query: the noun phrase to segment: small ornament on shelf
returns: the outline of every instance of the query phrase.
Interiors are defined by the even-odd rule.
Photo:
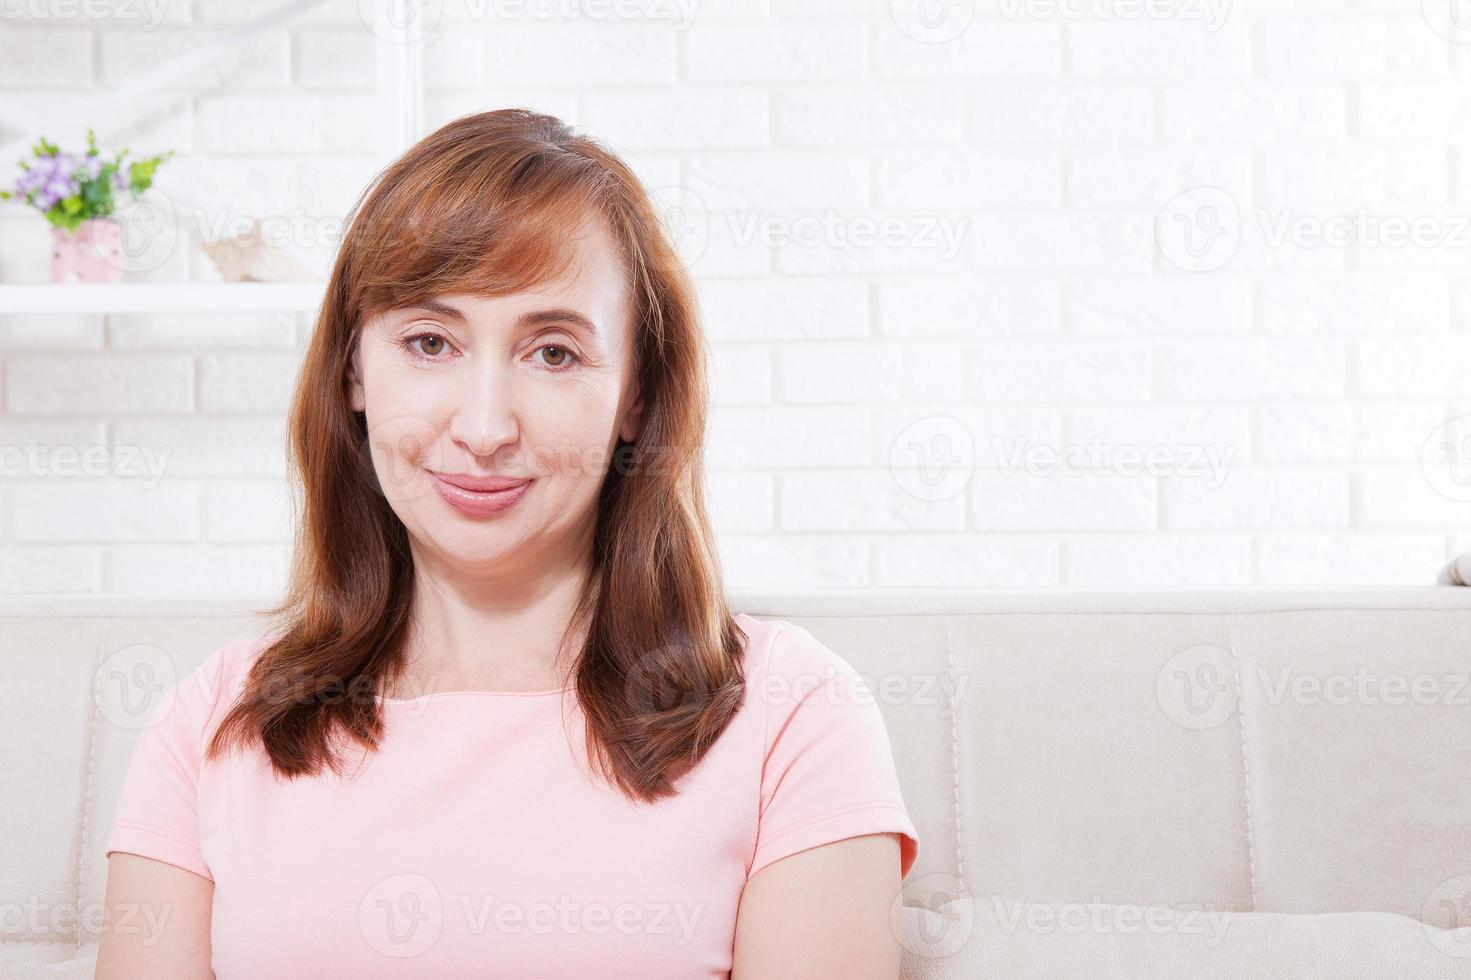
[[[52,225],[52,281],[58,283],[81,282],[119,282],[126,268],[122,226],[113,216],[117,208],[116,195],[129,190],[135,200],[151,187],[156,169],[175,152],[171,150],[149,158],[125,163],[126,148],[107,161],[97,148],[93,129],[87,129],[88,150],[83,154],[66,153],[42,136],[33,148],[34,160],[20,160],[22,172],[11,191],[0,191],[0,198],[20,200],[37,208]]]
[[[1464,586],[1471,585],[1471,552],[1467,552],[1458,556],[1442,569],[1435,584],[1441,585]]]
[[[279,282],[312,281],[318,278],[302,265],[284,248],[266,239],[259,219],[252,219],[244,231],[210,242],[201,242],[201,248],[211,260],[224,282]]]

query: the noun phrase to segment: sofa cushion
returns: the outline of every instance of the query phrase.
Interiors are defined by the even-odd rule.
[[[1441,929],[1395,913],[1369,912],[1305,914],[1214,911],[1109,904],[1029,903],[1014,900],[975,902],[962,900],[946,905],[944,914],[906,906],[903,980],[1097,980],[1102,977],[1144,978],[1189,977],[1193,980],[1258,980],[1262,978],[1332,977],[1336,980],[1462,980],[1471,975],[1471,928]]]

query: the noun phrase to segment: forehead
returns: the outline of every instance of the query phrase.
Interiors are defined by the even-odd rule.
[[[568,320],[575,327],[579,318],[587,320],[591,332],[604,341],[614,343],[630,329],[631,306],[626,269],[615,243],[601,222],[589,222],[567,242],[567,263],[557,276],[525,290],[497,295],[461,291],[440,293],[407,309],[426,309],[471,326],[493,327],[511,323],[531,324]]]

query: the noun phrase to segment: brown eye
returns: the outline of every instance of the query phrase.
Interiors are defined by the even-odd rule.
[[[556,352],[556,355],[549,355],[545,362],[551,367],[558,368],[562,367],[576,357],[568,349],[555,345],[546,345],[539,349],[544,352]]]
[[[444,342],[443,338],[432,335],[425,335],[419,339],[422,345],[420,350],[428,356],[437,356],[442,350]]]

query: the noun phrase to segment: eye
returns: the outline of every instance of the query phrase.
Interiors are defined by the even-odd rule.
[[[549,361],[542,361],[549,367],[555,370],[566,370],[575,362],[581,360],[568,347],[555,343],[542,345],[536,352],[550,351],[557,352]]]
[[[449,347],[448,341],[440,335],[432,333],[421,333],[400,340],[400,345],[408,352],[426,360],[438,360]]]

